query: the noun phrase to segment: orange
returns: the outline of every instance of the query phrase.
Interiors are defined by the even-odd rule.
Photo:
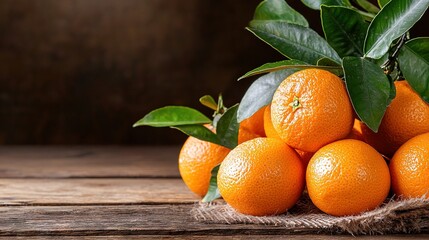
[[[222,163],[219,169],[217,180],[219,191],[226,202],[240,213],[258,216],[280,214],[285,212],[293,206],[301,196],[304,186],[304,168],[296,152],[281,140],[272,138],[256,138],[239,145],[229,153]]]
[[[259,135],[246,129],[247,128],[241,128],[240,126],[238,134],[238,144],[240,144],[247,141],[258,137],[263,137]]]
[[[264,128],[266,136],[270,138],[280,138],[274,127],[272,123],[271,116],[271,104],[270,104],[265,108],[264,113]]]
[[[305,168],[307,167],[309,162],[314,154],[315,153],[307,152],[295,149],[299,156],[302,161],[303,164]]]
[[[340,78],[333,74],[327,71],[318,69],[306,69],[297,72],[286,78],[280,85],[274,94],[271,106],[271,117],[273,125],[282,140],[292,147],[301,150],[309,152],[315,152],[323,146],[334,141],[345,138],[352,129],[353,121],[353,110],[344,84]]]
[[[272,124],[271,117],[271,104],[265,108],[264,117],[264,129],[266,134],[268,138],[275,138],[280,139],[279,135],[278,134],[274,128]],[[297,149],[295,149],[304,164],[304,167],[306,167],[309,161],[313,155],[314,153],[302,151]]]
[[[346,137],[346,139],[354,139],[362,141],[364,141],[364,139],[362,133],[361,122],[355,118],[353,127],[351,131]]]
[[[429,133],[425,133],[411,139],[401,146],[394,155],[390,162],[390,169],[392,184],[392,188],[395,194],[407,198],[418,198],[424,196],[429,199]]]
[[[371,145],[384,155],[391,157],[400,146],[413,137],[424,133],[429,132],[429,104],[425,103],[419,96],[409,85],[406,81],[395,81],[396,91],[396,96],[387,109],[377,133],[375,133],[364,124],[362,124],[362,130],[365,141]]]
[[[388,166],[381,155],[373,148],[364,142],[352,139],[345,139],[327,145],[318,150],[311,159],[307,168],[306,179],[308,193],[312,201],[318,208],[324,212],[335,216],[354,215],[378,207],[386,198],[390,189],[390,178]]]
[[[193,137],[189,137],[184,144],[179,155],[179,172],[184,182],[192,192],[202,197],[207,193],[211,175],[211,170],[223,160],[230,151],[229,149],[215,144],[197,139]]]
[[[264,115],[265,107],[263,107],[260,109],[250,117],[240,122],[240,129],[245,129],[250,132],[262,137],[267,136],[265,135],[264,126]]]

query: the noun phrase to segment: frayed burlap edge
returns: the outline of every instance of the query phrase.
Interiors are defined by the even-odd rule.
[[[200,203],[195,205],[191,212],[192,215],[197,221],[209,224],[250,224],[272,226],[278,228],[289,229],[296,232],[307,233],[323,232],[328,233],[348,233],[353,235],[405,233],[429,233],[429,200],[424,198],[404,200],[392,200],[385,203],[377,209],[353,216],[337,217],[332,216],[322,213],[309,201],[308,197],[304,197],[296,206],[287,213],[283,215],[258,217],[241,214],[234,210],[223,201],[208,204],[206,203]]]

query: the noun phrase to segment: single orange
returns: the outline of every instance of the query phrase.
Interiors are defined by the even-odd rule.
[[[309,162],[314,154],[315,153],[307,152],[295,149],[299,156],[302,161],[303,164],[305,168],[307,167]]]
[[[395,194],[407,198],[418,198],[424,196],[429,199],[429,133],[424,133],[426,134],[419,135],[411,139],[401,146],[396,152],[390,162],[390,171],[392,183],[392,188]]]
[[[266,136],[270,138],[280,138],[274,127],[272,123],[271,116],[271,104],[270,104],[265,108],[264,113],[264,128]]]
[[[274,94],[271,106],[271,117],[273,125],[282,140],[286,142],[290,147],[308,152],[315,152],[323,146],[334,141],[345,138],[352,129],[353,121],[353,110],[346,90],[345,85],[339,77],[327,71],[318,69],[306,69],[297,72],[286,78],[280,85]]]
[[[429,104],[425,102],[419,96],[409,85],[406,81],[395,81],[396,91],[396,96],[389,106],[388,106],[377,133],[375,133],[364,124],[362,124],[362,130],[363,136],[366,142],[371,145],[381,153],[387,156],[391,157],[400,146],[413,137],[424,133],[429,132]]]
[[[307,168],[306,179],[308,193],[313,203],[321,210],[331,215],[338,216],[359,214],[364,211],[371,210],[379,206],[387,197],[390,187],[390,178],[388,166],[382,156],[373,148],[364,142],[352,139],[345,139],[327,145],[318,150],[311,159]]]
[[[250,117],[240,122],[240,129],[244,129],[261,137],[265,137],[264,124],[264,115],[265,107],[262,107]]]
[[[362,141],[364,141],[364,138],[362,132],[361,123],[357,118],[356,120],[355,118],[353,127],[351,131],[348,135],[347,135],[345,139],[354,139]]]
[[[230,151],[229,149],[209,142],[203,141],[193,137],[189,137],[184,144],[180,152],[178,162],[180,175],[185,183],[191,191],[202,197],[207,193],[212,170],[216,165],[220,164],[225,157]]]
[[[239,212],[246,214],[258,216],[279,214],[283,213],[292,207],[299,199],[302,193],[304,185],[304,168],[296,152],[281,140],[272,138],[257,138],[239,145],[229,153],[221,165],[218,174],[217,183],[221,194],[223,198],[228,204]]]
[[[238,144],[240,144],[247,141],[258,137],[262,137],[262,136],[248,130],[249,129],[239,127],[238,138]]]

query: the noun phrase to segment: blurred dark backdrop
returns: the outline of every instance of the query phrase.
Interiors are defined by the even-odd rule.
[[[234,1],[218,0],[15,0],[1,0],[0,5],[0,143],[9,144],[169,144],[182,142],[186,137],[177,131],[169,129],[156,129],[148,127],[132,129],[131,125],[149,111],[167,105],[185,105],[197,108],[207,114],[212,114],[198,103],[199,97],[205,94],[216,96],[222,91],[227,105],[231,105],[239,101],[252,80],[237,82],[237,78],[247,71],[268,61],[281,60],[282,56],[244,30],[260,0]],[[291,5],[306,16],[311,26],[321,33],[318,11],[309,10],[298,1],[288,1]],[[428,22],[427,13],[412,33],[425,36],[423,22]]]

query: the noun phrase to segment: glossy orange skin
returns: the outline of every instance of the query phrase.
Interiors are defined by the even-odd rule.
[[[259,135],[246,129],[247,128],[241,128],[240,126],[238,136],[238,144],[240,144],[244,142],[248,141],[255,138],[261,137],[263,137]]]
[[[413,138],[408,141],[399,148],[391,160],[389,165],[391,174],[392,188],[394,192],[397,196],[401,196],[405,198],[418,198],[424,196],[429,199],[429,133],[423,134]]]
[[[351,131],[354,119],[352,107],[344,84],[339,77],[327,71],[318,69],[306,69],[297,72],[286,78],[280,85],[274,94],[271,106],[271,117],[273,125],[282,140],[286,142],[290,147],[308,152],[315,152],[323,146],[334,141],[345,138]],[[297,97],[301,106],[295,109],[291,105]]]
[[[329,144],[318,150],[311,159],[307,168],[306,177],[307,187],[308,193],[313,203],[321,210],[328,214],[336,216],[353,215],[378,207],[386,198],[390,189],[390,178],[388,166],[381,155],[373,148],[364,142],[352,139],[345,139]]]
[[[271,116],[271,104],[270,104],[265,108],[264,113],[264,128],[266,136],[270,138],[276,138],[280,139],[280,138],[274,127],[272,123]]]
[[[351,131],[348,135],[347,135],[345,139],[354,139],[362,141],[364,141],[364,138],[362,133],[361,122],[355,118],[353,127]]]
[[[280,139],[280,138],[273,126],[271,120],[271,104],[265,108],[264,117],[264,126],[265,132],[268,138],[275,138]],[[305,168],[306,168],[307,165],[314,153],[308,152],[303,151],[295,149],[301,159],[303,163]]]
[[[424,133],[429,132],[429,104],[425,103],[419,96],[409,85],[406,81],[395,81],[396,91],[396,96],[387,109],[380,125],[378,133],[375,133],[364,124],[361,124],[362,128],[363,136],[366,142],[375,148],[381,153],[391,158],[395,152],[400,146],[413,137]]]
[[[211,175],[211,171],[216,165],[220,164],[230,151],[229,149],[218,145],[197,139],[193,137],[189,137],[184,144],[180,152],[178,164],[180,174],[184,182],[191,191],[202,197],[207,193]]]
[[[265,107],[263,107],[260,109],[250,117],[240,122],[240,129],[244,129],[261,137],[265,137],[264,124],[264,115]]]
[[[280,214],[285,212],[289,209],[297,202],[301,195],[304,187],[304,168],[296,152],[281,140],[272,138],[257,138],[239,145],[229,153],[221,165],[218,174],[218,184],[219,190],[223,198],[228,204],[239,212],[245,214],[259,216]]]

